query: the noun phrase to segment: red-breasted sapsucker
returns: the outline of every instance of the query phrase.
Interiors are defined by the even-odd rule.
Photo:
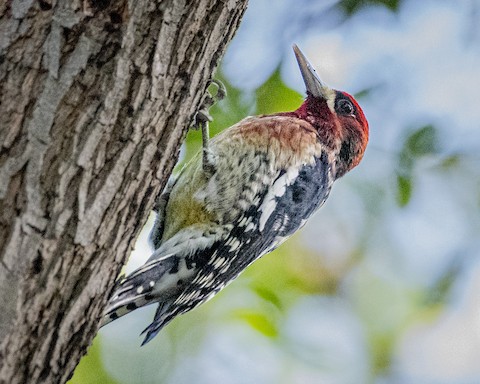
[[[153,321],[145,330],[145,343],[152,339],[173,318],[194,308],[211,298],[255,260],[274,249],[305,224],[308,219],[326,200],[334,181],[356,166],[362,158],[368,141],[368,123],[361,108],[351,95],[327,87],[298,48],[293,47],[307,90],[307,96],[304,102],[296,111],[246,118],[213,138],[204,149],[204,155],[198,154],[184,168],[176,179],[170,183],[159,199],[157,206],[157,219],[151,237],[155,252],[144,265],[118,282],[105,313],[104,324],[147,304],[157,303],[158,307]]]

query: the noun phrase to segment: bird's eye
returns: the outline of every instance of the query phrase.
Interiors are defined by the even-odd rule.
[[[346,99],[338,99],[336,107],[337,113],[344,115],[353,115],[355,111],[355,108],[350,100]]]

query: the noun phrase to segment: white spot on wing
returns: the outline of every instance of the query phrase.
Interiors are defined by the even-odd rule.
[[[222,257],[217,257],[219,258],[215,260],[213,264],[213,267],[217,269],[219,268],[225,263],[226,259]]]
[[[240,244],[241,245],[239,240],[237,239],[233,239],[230,246],[230,251],[234,251],[239,248]]]
[[[275,210],[277,204],[276,199],[277,197],[281,197],[285,194],[286,188],[293,184],[297,177],[299,173],[299,168],[289,168],[285,174],[278,178],[268,191],[260,208],[261,214],[259,222],[259,230],[262,231],[265,227],[266,223],[271,215]]]
[[[187,268],[186,262],[183,258],[179,260],[178,271],[174,273],[166,273],[162,275],[158,281],[149,281],[149,287],[153,288],[153,292],[157,295],[164,291],[177,286],[178,281],[181,280],[188,281],[193,275],[193,270]]]
[[[259,227],[260,231],[263,231],[264,228],[268,219],[274,211],[276,206],[276,202],[274,197],[273,197],[263,203],[261,207],[262,213],[261,218],[260,216]],[[268,197],[267,195],[266,198]]]

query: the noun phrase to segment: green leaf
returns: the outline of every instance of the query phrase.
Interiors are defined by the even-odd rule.
[[[376,375],[381,375],[387,372],[391,368],[392,362],[392,358],[394,350],[395,344],[395,339],[393,333],[387,333],[381,334],[381,333],[372,337],[372,354],[373,366],[372,368]]]
[[[270,114],[280,112],[286,112],[295,110],[300,106],[303,101],[303,96],[286,86],[282,81],[279,69],[276,70],[265,83],[256,90],[256,114]]]
[[[397,195],[396,195],[398,206],[402,207],[406,206],[409,202],[411,198],[412,194],[412,178],[409,176],[405,176],[397,173]]]
[[[422,127],[411,134],[407,139],[405,143],[405,149],[409,151],[412,156],[417,157],[423,156],[429,154],[438,153],[438,137],[436,129],[431,125],[427,125]]]
[[[399,160],[397,174],[397,201],[399,206],[403,207],[407,205],[412,195],[413,185],[413,171],[415,164],[422,156],[439,153],[439,142],[437,130],[431,125],[426,125],[410,133],[406,138],[398,158]]]
[[[371,88],[367,88],[362,90],[358,92],[357,91],[354,95],[354,98],[357,100],[359,100],[365,97],[371,92]]]
[[[451,263],[452,264],[426,293],[424,300],[424,304],[429,306],[440,305],[444,305],[448,298],[454,285],[458,281],[458,277],[462,271],[462,265],[458,262]]]
[[[447,169],[451,169],[456,167],[459,166],[459,165],[461,161],[460,155],[456,154],[451,155],[447,156],[441,161],[440,167],[446,170]]]
[[[275,292],[267,287],[257,286],[253,286],[253,290],[254,290],[256,294],[264,300],[274,305],[276,308],[281,310],[283,306],[279,297]]]
[[[410,133],[405,140],[401,151],[399,155],[399,165],[402,172],[410,173],[414,166],[415,161],[420,157],[431,154],[438,153],[439,149],[437,132],[432,125],[426,125]]]
[[[400,0],[341,0],[338,5],[347,15],[351,15],[357,12],[361,9],[367,6],[374,5],[382,5],[388,8],[393,11],[395,11],[399,8]]]
[[[266,316],[265,314],[248,310],[240,310],[236,312],[236,317],[237,317],[245,321],[254,329],[258,331],[268,338],[273,338],[278,336],[278,327],[274,324],[273,320]]]

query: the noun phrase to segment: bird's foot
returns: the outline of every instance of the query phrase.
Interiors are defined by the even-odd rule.
[[[208,110],[217,102],[223,99],[226,95],[226,89],[223,83],[218,80],[211,80],[209,86],[213,85],[216,86],[216,93],[214,94],[207,90],[199,110],[195,116],[191,126],[195,129],[202,129],[203,156],[202,160],[203,164],[203,169],[206,175],[210,176],[214,174],[216,169],[215,164],[215,154],[209,149],[209,124],[213,119]]]
[[[212,85],[216,87],[216,91],[217,92],[213,93],[208,89],[205,94],[199,109],[193,119],[191,126],[195,129],[200,129],[205,124],[207,124],[213,120],[208,110],[216,103],[224,99],[227,93],[225,85],[220,81],[215,79],[211,79],[208,85],[209,89]]]

